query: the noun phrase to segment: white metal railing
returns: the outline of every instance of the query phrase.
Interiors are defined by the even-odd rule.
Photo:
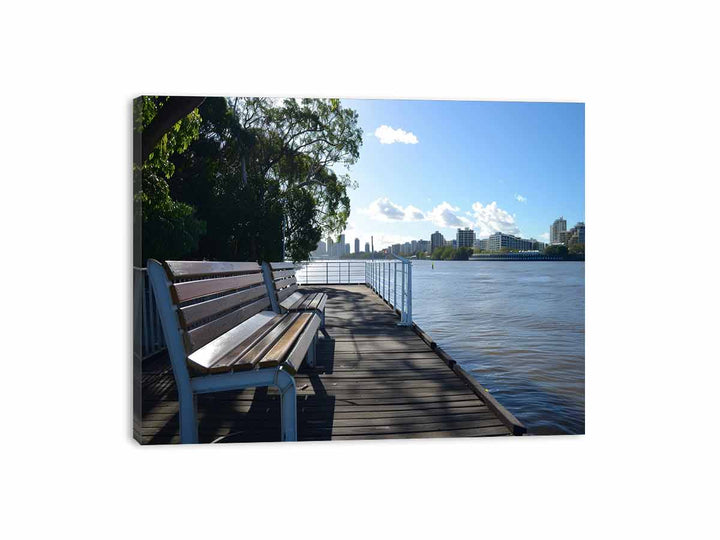
[[[326,261],[318,260],[299,263],[296,272],[296,277],[299,283],[305,285],[340,284],[366,284],[384,300],[401,314],[400,326],[412,326],[412,263],[407,259],[395,255],[393,260],[330,260]]]
[[[154,297],[152,293],[147,275],[146,268],[140,268],[134,267],[133,272],[134,304],[133,309],[134,339],[137,340],[134,345],[135,349],[140,352],[142,360],[166,348],[165,342]]]
[[[395,309],[399,311],[401,316],[400,326],[412,326],[412,263],[407,259],[394,255],[395,260],[387,260],[371,261],[367,263],[366,271],[367,273],[366,282],[375,292]]]
[[[326,284],[361,284],[366,283],[365,270],[366,261],[362,260],[332,260],[322,261],[316,260],[314,261],[306,261],[299,263],[296,269],[296,278],[299,283],[307,285]]]

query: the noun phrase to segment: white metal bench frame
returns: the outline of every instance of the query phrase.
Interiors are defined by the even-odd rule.
[[[155,297],[159,316],[164,333],[178,393],[179,405],[180,443],[198,443],[197,401],[196,396],[200,394],[236,390],[255,387],[272,386],[279,390],[281,405],[281,440],[286,441],[297,441],[297,395],[294,377],[283,364],[273,367],[226,373],[191,377],[187,365],[187,356],[183,342],[177,308],[172,299],[170,292],[171,283],[162,265],[158,261],[148,260],[147,271]],[[314,365],[317,336],[315,332],[307,352],[308,363]],[[271,299],[274,291],[268,290]]]

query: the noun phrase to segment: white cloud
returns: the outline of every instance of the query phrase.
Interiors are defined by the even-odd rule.
[[[407,132],[400,128],[396,129],[386,125],[382,125],[375,130],[374,134],[379,140],[381,144],[392,144],[398,142],[406,144],[416,144],[419,142],[417,137],[411,132]]]
[[[478,237],[485,237],[496,232],[502,232],[508,234],[520,235],[520,231],[513,216],[506,211],[498,207],[495,201],[486,205],[476,202],[472,205],[473,215],[475,219],[474,227]]]
[[[540,239],[544,240],[548,242],[550,237],[549,232],[545,232],[540,235]]]
[[[417,208],[411,205],[404,208],[401,206],[392,202],[386,197],[382,197],[377,199],[370,204],[368,209],[363,212],[367,214],[372,218],[381,221],[420,221],[425,219],[425,214]]]
[[[381,197],[372,202],[367,209],[361,209],[360,212],[377,221],[392,222],[403,221],[407,222],[418,221],[429,221],[439,228],[454,228],[469,227],[474,228],[478,237],[486,237],[496,232],[520,235],[520,230],[515,221],[515,216],[498,207],[494,201],[486,205],[476,202],[472,205],[472,212],[465,212],[465,216],[461,214],[461,209],[445,201],[428,211],[424,212],[410,204],[404,207],[393,202],[386,197]]]
[[[434,224],[439,227],[451,228],[456,227],[472,226],[472,221],[465,217],[456,215],[456,212],[460,212],[460,207],[454,207],[447,202],[443,202],[427,213],[426,218]]]
[[[527,198],[521,195],[517,194],[515,194],[515,199],[520,202],[522,203],[526,203],[527,202]]]

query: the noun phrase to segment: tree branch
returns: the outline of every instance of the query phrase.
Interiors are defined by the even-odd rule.
[[[142,163],[146,161],[162,137],[166,133],[179,121],[189,114],[204,102],[205,97],[189,97],[177,96],[168,98],[148,126],[142,130]]]

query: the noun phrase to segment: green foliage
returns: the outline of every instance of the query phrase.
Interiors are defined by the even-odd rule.
[[[144,165],[144,167],[167,178],[171,177],[174,171],[174,166],[170,159],[173,154],[180,154],[184,152],[193,140],[197,140],[201,118],[197,109],[179,121],[166,133],[162,137]],[[139,115],[143,127],[148,126],[169,97],[142,96],[142,109]]]
[[[181,258],[193,252],[197,247],[200,236],[206,231],[206,224],[196,218],[194,207],[175,200],[171,197],[167,178],[171,177],[175,168],[170,159],[173,155],[185,153],[192,140],[198,137],[200,118],[197,110],[176,123],[168,132],[164,134],[151,154],[134,174],[135,182],[140,183],[140,188],[135,190],[137,200],[135,219],[142,220],[142,260],[152,257],[160,259]],[[134,128],[140,132],[149,124],[168,98],[145,96],[135,101]]]
[[[552,256],[567,257],[568,253],[568,248],[564,245],[550,245],[545,248],[544,253],[545,255]]]
[[[161,239],[150,239],[144,234],[143,246],[148,245],[147,255],[162,258],[200,258],[220,260],[280,260],[283,256],[298,260],[307,259],[323,233],[338,232],[345,228],[351,210],[347,190],[355,186],[348,174],[337,173],[337,166],[347,168],[358,160],[363,131],[357,126],[358,117],[355,111],[341,107],[339,100],[286,100],[279,104],[268,99],[248,98],[207,98],[197,110],[177,124],[158,145],[144,166],[144,172],[154,172],[154,177],[143,174],[143,186],[148,183],[149,203],[159,211],[147,214],[154,219],[163,211],[161,221],[147,231],[160,235]],[[141,117],[144,126],[153,119],[164,98],[153,98],[144,102]],[[153,184],[165,182],[163,190]],[[179,238],[167,238],[173,233]]]
[[[162,260],[178,258],[197,249],[198,239],[206,230],[205,223],[195,218],[193,206],[172,200],[169,195],[167,182],[153,173],[144,174],[143,182],[144,188],[141,196],[143,201],[142,220],[143,218],[142,240],[143,260],[152,257]]]
[[[569,254],[574,255],[584,255],[585,251],[585,245],[581,243],[576,243],[571,245],[568,249]]]
[[[450,246],[437,247],[431,254],[430,258],[434,260],[468,260],[470,256],[473,252],[472,248],[454,248]]]

